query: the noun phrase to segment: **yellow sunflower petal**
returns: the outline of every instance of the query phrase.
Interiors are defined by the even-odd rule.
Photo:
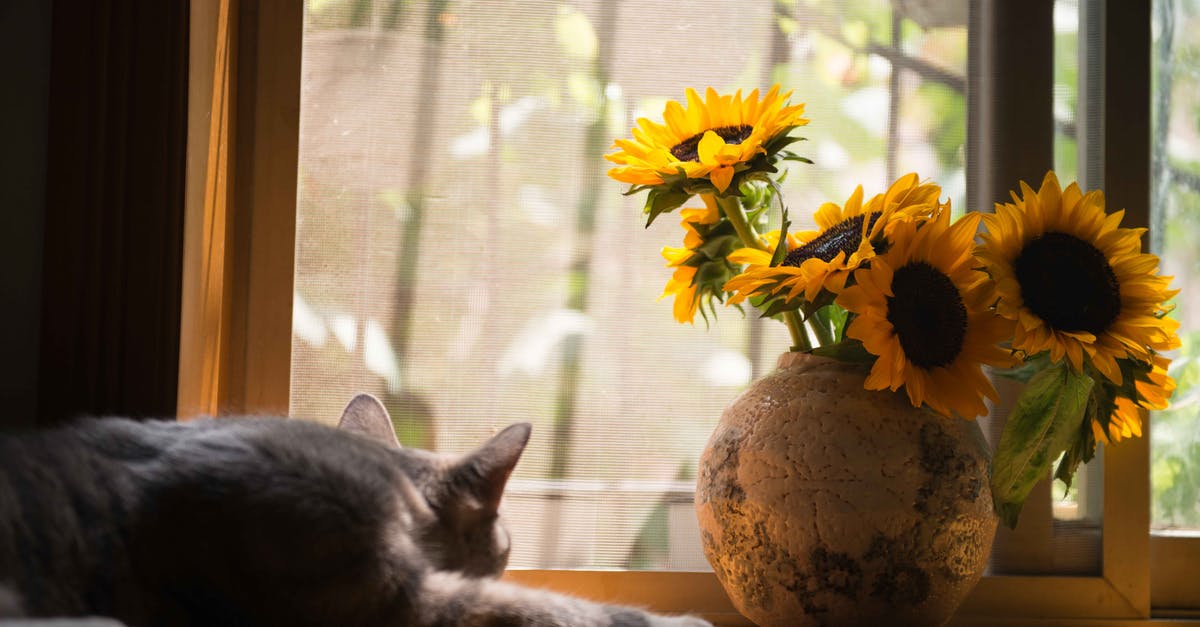
[[[735,171],[733,167],[726,166],[714,168],[709,175],[711,181],[718,191],[724,193],[731,183]]]
[[[867,351],[877,356],[866,385],[872,389],[904,387],[911,404],[925,404],[942,414],[973,418],[987,410],[983,398],[995,398],[996,392],[981,370],[981,364],[1006,365],[1011,361],[1009,353],[997,345],[1007,337],[1012,323],[992,323],[997,318],[987,310],[988,301],[981,297],[984,276],[969,263],[974,246],[972,234],[977,218],[952,228],[948,213],[940,213],[918,230],[914,224],[896,228],[891,248],[855,272],[856,284],[842,291],[835,302],[857,315],[845,334],[862,342]],[[926,331],[925,317],[931,315],[957,321],[958,329],[939,326],[936,331]],[[902,281],[903,291],[896,286]]]
[[[995,281],[996,313],[1016,322],[1012,348],[1031,355],[1046,350],[1053,361],[1068,359],[1073,368],[1082,369],[1087,355],[1091,364],[1108,379],[1118,383],[1122,377],[1115,360],[1126,357],[1148,360],[1149,351],[1178,341],[1173,324],[1156,316],[1171,291],[1165,278],[1155,276],[1159,260],[1140,252],[1143,230],[1118,227],[1122,213],[1105,214],[1104,195],[1098,191],[1082,192],[1074,182],[1061,191],[1056,175],[1051,170],[1036,191],[1023,181],[1011,204],[997,204],[996,215],[986,217],[977,257]],[[1035,273],[1019,271],[1020,267],[1037,268]]]
[[[772,253],[754,248],[742,248],[734,251],[726,257],[733,263],[756,265],[761,266],[768,266],[772,259]]]
[[[664,108],[661,123],[640,117],[630,132],[632,139],[617,139],[613,145],[615,152],[604,156],[621,167],[609,169],[610,178],[637,185],[663,185],[665,175],[673,175],[681,168],[690,179],[708,179],[722,193],[728,188],[736,171],[730,168],[750,161],[763,151],[765,142],[807,122],[803,117],[804,104],[789,105],[790,91],[782,95],[777,84],[762,98],[756,89],[744,97],[740,91],[731,95],[723,95],[708,87],[702,96],[693,89],[686,89],[684,103],[670,100]],[[720,142],[707,138],[711,132]]]

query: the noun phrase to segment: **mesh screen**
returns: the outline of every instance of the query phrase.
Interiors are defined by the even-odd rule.
[[[1183,0],[1156,0],[1154,4],[1153,90],[1152,97],[1152,249],[1163,258],[1163,274],[1175,276],[1171,287],[1181,289],[1173,315],[1181,322],[1180,335],[1183,347],[1176,353],[1170,372],[1178,384],[1170,410],[1155,413],[1151,422],[1151,465],[1152,525],[1157,529],[1200,530],[1200,405],[1196,402],[1200,392],[1200,281],[1197,277],[1200,253],[1195,243],[1200,235],[1200,128],[1196,115],[1200,102],[1200,21],[1195,2]]]
[[[304,36],[292,393],[292,415],[331,422],[352,394],[371,391],[389,406],[405,445],[464,452],[507,423],[530,420],[535,433],[510,486],[504,507],[514,535],[514,567],[705,569],[690,499],[696,461],[723,407],[752,379],[769,370],[790,342],[782,325],[727,309],[709,324],[681,325],[672,320],[670,300],[656,300],[670,275],[658,250],[681,239],[677,216],[667,216],[645,229],[640,197],[623,198],[601,155],[642,116],[657,119],[666,100],[682,100],[685,88],[754,89],[781,82],[813,119],[800,150],[817,164],[792,166],[784,196],[800,229],[822,201],[842,202],[860,182],[871,195],[908,170],[938,181],[951,199],[964,198],[966,3],[860,1],[854,2],[551,2],[387,0],[308,0]]]

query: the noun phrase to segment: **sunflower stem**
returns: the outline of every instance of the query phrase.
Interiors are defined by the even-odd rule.
[[[796,310],[782,312],[782,316],[786,326],[790,334],[792,342],[791,351],[808,352],[813,348],[810,340],[806,322],[801,319]]]
[[[728,219],[745,247],[751,247],[770,252],[769,248],[749,221],[739,197],[730,195],[731,196],[715,196],[724,216]]]
[[[815,340],[816,347],[830,346],[836,343],[836,330],[833,322],[830,318],[828,313],[829,309],[826,307],[818,310],[811,315],[804,319],[804,324],[810,331]]]
[[[749,221],[739,196],[716,196],[717,201],[725,217],[731,224],[741,240],[744,246],[757,248],[764,251],[771,252],[770,248]],[[791,337],[792,343],[792,350],[806,352],[811,350],[812,346],[806,323],[800,317],[797,311],[782,312],[782,317]]]

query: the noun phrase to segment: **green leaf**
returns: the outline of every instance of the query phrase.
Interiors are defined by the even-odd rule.
[[[821,289],[814,301],[805,301],[800,310],[806,320],[810,316],[834,303],[836,295],[825,289]]]
[[[788,229],[791,223],[788,216],[787,209],[782,209],[782,220],[778,242],[771,259],[770,266],[774,267],[783,263],[788,253]]]
[[[790,301],[783,297],[777,296],[772,298],[770,303],[760,317],[767,318],[772,317],[785,312],[796,310],[805,302],[803,298],[799,298]]]
[[[1095,404],[1095,409],[1089,407],[1089,411],[1093,411],[1092,416],[1099,419],[1101,425],[1106,431],[1110,418],[1116,409],[1119,392],[1119,388],[1106,379],[1102,379],[1095,387],[1092,392],[1090,402]]]
[[[1032,377],[1046,368],[1049,364],[1048,352],[1044,352],[1028,359],[1021,365],[1017,367],[1004,369],[994,369],[993,372],[997,375],[1023,383],[1028,383]]]
[[[806,138],[795,136],[780,135],[773,141],[767,143],[763,148],[769,153],[775,153],[792,144],[797,142],[806,141]]]
[[[1150,382],[1149,375],[1153,369],[1153,364],[1135,359],[1117,359],[1123,378],[1118,395],[1137,401],[1144,397],[1137,391],[1136,381]]]
[[[1086,463],[1093,458],[1096,447],[1095,436],[1090,424],[1095,419],[1098,405],[1096,392],[1102,386],[1095,386],[1089,397],[1084,415],[1075,438],[1065,452],[1055,472],[1055,478],[1061,480],[1069,491],[1075,473],[1080,463]]]
[[[803,163],[811,165],[815,163],[809,158],[805,157],[786,151],[780,154],[782,155],[782,160],[787,161],[794,161]]]
[[[1046,476],[1053,462],[1077,437],[1093,387],[1093,380],[1084,374],[1076,372],[1064,360],[1032,376],[1008,417],[993,461],[991,483],[994,507],[1003,522],[1011,528],[1015,528],[1021,508],[1035,484]]]
[[[660,188],[653,188],[648,195],[646,204],[644,210],[648,215],[646,226],[649,227],[657,216],[663,213],[669,212],[679,207],[691,197],[689,193],[672,190],[664,190]]]
[[[687,183],[688,179],[686,172],[683,167],[677,167],[675,172],[671,173],[665,173],[659,172],[660,177],[663,179],[663,183],[658,185],[670,187],[675,187]]]
[[[849,317],[849,312],[844,308],[836,304],[832,304],[821,308],[812,315],[812,319],[815,324],[823,325],[828,331],[835,342],[840,342],[842,339],[846,323]]]
[[[736,234],[729,234],[706,238],[702,245],[695,250],[703,254],[709,259],[722,259],[729,254],[740,241]]]
[[[815,355],[832,358],[844,362],[869,364],[874,362],[877,357],[866,350],[859,340],[846,340],[834,344],[815,348],[810,352]]]
[[[768,153],[774,153],[791,144],[802,141],[808,140],[803,137],[789,135],[793,130],[800,127],[796,126],[789,126],[782,130],[774,137],[764,143],[763,148]]]
[[[719,286],[730,278],[728,270],[723,263],[710,261],[699,265],[695,278],[693,280],[694,284],[701,285],[706,285],[715,284]]]

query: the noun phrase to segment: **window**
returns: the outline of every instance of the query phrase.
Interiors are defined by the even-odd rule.
[[[191,328],[217,329],[183,357],[202,384],[181,396],[181,406],[285,410],[314,419],[331,419],[354,391],[373,391],[388,403],[407,443],[462,451],[509,421],[531,420],[537,434],[510,488],[509,517],[516,520],[514,565],[536,568],[512,577],[658,607],[727,617],[729,610],[696,545],[689,497],[692,465],[721,409],[751,377],[770,369],[786,341],[784,330],[723,310],[711,327],[678,325],[657,296],[668,276],[657,250],[679,230],[668,216],[643,233],[638,199],[623,199],[599,156],[642,115],[653,116],[687,86],[754,87],[781,81],[809,106],[804,151],[818,165],[793,167],[785,194],[794,215],[808,214],[817,202],[844,200],[857,182],[875,190],[910,168],[941,183],[957,206],[981,207],[1004,196],[1029,160],[1053,164],[1056,127],[1062,166],[1074,133],[1079,173],[1101,171],[1110,198],[1135,209],[1149,182],[1124,174],[1138,164],[1136,110],[1148,111],[1146,75],[1127,70],[1150,51],[1149,10],[1120,3],[970,3],[971,11],[910,2],[768,2],[661,8],[616,2],[474,3],[311,0],[300,10],[248,1],[193,8],[196,42],[218,42],[197,56],[210,60],[209,112],[196,123],[207,137],[189,242],[195,258]],[[1008,540],[1010,563],[985,578],[963,608],[964,616],[1143,618],[1151,614],[1150,566],[1179,580],[1196,562],[1163,566],[1178,550],[1149,543],[1148,449],[1145,439],[1116,446],[1089,474],[1090,491],[1075,498],[1077,522],[1054,520],[1055,500],[1046,490],[1040,522]],[[1079,95],[1053,91],[1054,32],[1068,46],[1073,24],[1081,45]],[[1096,77],[1085,70],[1108,42],[1119,40],[1127,53]],[[1044,564],[1071,542],[1085,546],[1081,565]],[[1160,607],[1188,607],[1187,589],[1166,603],[1158,585],[1153,596]],[[1014,40],[1017,26],[1048,39]],[[1123,154],[1122,168],[1095,155]],[[1096,104],[1128,114],[1099,116]],[[1075,573],[1047,581],[1042,572]],[[1057,79],[1072,86],[1068,66]]]
[[[1154,158],[1153,170],[1156,214],[1152,216],[1157,231],[1151,242],[1164,258],[1165,272],[1176,277],[1174,286],[1183,290],[1177,302],[1176,316],[1181,321],[1184,346],[1175,360],[1174,376],[1180,381],[1172,409],[1156,414],[1152,436],[1153,523],[1157,529],[1200,529],[1200,415],[1193,401],[1197,381],[1196,358],[1200,353],[1197,333],[1200,308],[1193,292],[1198,291],[1193,269],[1197,263],[1194,243],[1200,211],[1200,138],[1193,114],[1200,102],[1196,99],[1195,56],[1200,40],[1193,32],[1197,17],[1187,13],[1180,2],[1160,1],[1156,7],[1155,81]]]
[[[947,184],[947,193],[960,198],[964,183],[966,11],[954,10],[905,17],[887,2],[804,4],[707,2],[668,12],[614,2],[410,4],[397,14],[394,2],[310,2],[306,13],[302,80],[291,406],[293,415],[330,418],[354,391],[371,390],[389,405],[406,444],[463,451],[506,422],[531,420],[535,434],[505,499],[514,534],[513,566],[543,568],[707,570],[691,505],[696,460],[723,407],[789,345],[783,326],[727,308],[706,324],[681,325],[672,320],[670,300],[655,301],[670,276],[658,249],[681,238],[677,213],[642,229],[641,198],[623,198],[601,155],[641,117],[657,117],[666,99],[681,99],[686,87],[767,88],[775,81],[793,87],[813,120],[803,149],[818,165],[792,167],[785,194],[794,216],[803,221],[825,200],[843,201],[859,182],[872,194],[909,169]]]
[[[1153,198],[1151,220],[1151,246],[1163,258],[1164,274],[1175,275],[1174,286],[1182,291],[1175,304],[1183,346],[1174,357],[1171,373],[1179,383],[1170,409],[1152,416],[1150,471],[1152,502],[1152,576],[1157,583],[1153,591],[1153,603],[1160,607],[1195,607],[1199,602],[1195,586],[1178,582],[1200,562],[1200,409],[1195,402],[1200,371],[1197,357],[1200,352],[1200,305],[1196,275],[1196,239],[1200,206],[1200,128],[1196,121],[1196,75],[1200,42],[1195,31],[1197,19],[1191,3],[1174,0],[1156,0],[1154,7],[1152,163]]]

